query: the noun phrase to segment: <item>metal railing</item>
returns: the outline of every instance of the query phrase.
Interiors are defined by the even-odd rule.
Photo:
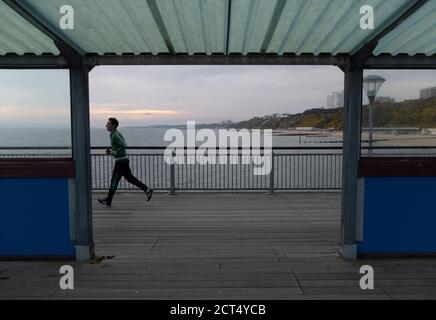
[[[224,156],[218,153],[212,157],[217,157],[216,164],[202,164],[196,163],[188,164],[188,157],[193,157],[185,152],[182,156],[184,160],[183,164],[167,164],[163,151],[164,147],[130,147],[129,152],[130,166],[134,175],[140,180],[156,190],[166,190],[172,193],[185,190],[190,191],[254,191],[317,190],[340,190],[342,177],[342,147],[281,147],[273,148],[272,155],[263,155],[270,158],[271,164],[271,173],[264,175],[254,175],[254,169],[260,166],[254,163],[242,164],[243,151],[239,148],[237,154],[229,149],[227,154],[228,164],[221,164],[218,158]],[[93,190],[106,190],[110,183],[114,159],[105,155],[104,148],[92,148],[91,158],[92,162]],[[122,178],[119,186],[119,190],[133,190],[137,188]],[[231,164],[230,157],[236,157],[233,161],[238,164]]]
[[[271,172],[266,175],[254,175],[255,164],[241,164],[243,155],[240,147],[236,155],[228,149],[228,156],[238,157],[237,164],[220,164],[217,159],[217,164],[185,164],[168,164],[165,160],[164,151],[167,147],[129,147],[130,166],[134,175],[155,190],[163,190],[173,193],[177,191],[251,191],[277,191],[310,190],[317,191],[340,190],[342,186],[342,147],[309,147],[274,147],[271,156]],[[91,147],[92,178],[92,190],[107,190],[110,184],[114,159],[104,153],[105,147]],[[57,158],[71,156],[71,149],[66,147],[0,147],[0,151],[10,151],[6,153],[0,153],[0,158],[23,158],[42,157]],[[394,157],[401,156],[436,156],[436,147],[414,147],[374,147],[371,157],[388,156]],[[124,179],[120,180],[119,190],[134,190],[137,188],[129,183]],[[363,158],[368,148],[364,147],[362,151]],[[186,152],[183,156],[188,160]]]

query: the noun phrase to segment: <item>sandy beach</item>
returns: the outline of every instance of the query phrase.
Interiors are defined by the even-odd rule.
[[[426,146],[424,147],[433,146],[436,148],[436,135],[420,134],[386,134],[374,133],[373,137],[374,141],[374,146]],[[321,138],[331,138],[332,141],[343,141],[343,135],[342,131],[308,131],[300,130],[278,129],[273,131],[273,134],[279,136],[300,136],[314,138],[318,137]],[[368,133],[364,132],[362,136],[362,141],[368,141]]]

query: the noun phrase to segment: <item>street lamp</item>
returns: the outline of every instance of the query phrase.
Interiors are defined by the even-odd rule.
[[[367,95],[369,102],[368,110],[369,112],[369,119],[368,123],[369,131],[369,155],[372,155],[373,137],[373,112],[372,108],[377,94],[380,88],[386,80],[380,76],[374,75],[369,75],[363,78],[363,88]]]

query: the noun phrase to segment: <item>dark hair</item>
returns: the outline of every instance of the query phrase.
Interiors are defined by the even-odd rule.
[[[116,128],[119,126],[119,123],[117,119],[115,118],[109,118],[108,120],[110,121],[112,125]]]

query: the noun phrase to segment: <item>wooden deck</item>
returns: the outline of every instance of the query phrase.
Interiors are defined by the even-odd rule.
[[[377,299],[436,298],[436,259],[361,260],[347,263],[338,256],[338,245],[340,226],[340,193],[280,193],[273,195],[262,193],[183,193],[173,196],[161,193],[154,196],[148,204],[140,193],[118,193],[111,208],[102,207],[95,201],[102,194],[94,194],[94,223],[96,250],[98,256],[115,256],[95,263],[29,262],[0,262],[0,299],[11,298],[75,298],[182,299]],[[75,270],[75,290],[63,292],[59,287],[59,267],[64,264],[71,264]],[[375,272],[375,290],[364,291],[359,288],[359,268],[365,264],[373,265]]]

